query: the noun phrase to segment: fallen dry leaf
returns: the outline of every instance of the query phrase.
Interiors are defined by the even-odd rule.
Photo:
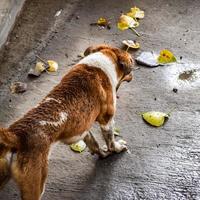
[[[97,25],[102,26],[107,26],[109,22],[108,21],[106,18],[102,17],[100,17],[97,22]]]
[[[45,64],[42,62],[37,62],[35,68],[35,70],[39,72],[43,72],[45,69]]]
[[[119,19],[118,24],[118,29],[123,30],[129,29],[130,28],[134,28],[139,26],[139,23],[137,21],[130,17],[126,15],[122,14]]]
[[[143,19],[144,17],[144,11],[140,10],[138,7],[134,7],[132,8],[131,8],[130,12],[127,13],[127,15],[135,19]]]
[[[48,64],[48,68],[46,69],[50,72],[56,72],[58,69],[58,63],[52,60],[48,60],[47,62]]]
[[[119,19],[117,25],[118,29],[123,31],[129,29],[131,29],[136,35],[140,36],[140,35],[134,28],[138,27],[139,26],[139,22],[138,22],[132,18],[126,15],[122,14]]]

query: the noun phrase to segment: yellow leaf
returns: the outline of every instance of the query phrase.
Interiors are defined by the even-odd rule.
[[[101,26],[107,26],[108,24],[108,22],[105,18],[101,17],[100,17],[97,22],[98,25]]]
[[[139,26],[139,22],[136,21],[132,18],[126,15],[122,14],[119,19],[117,26],[118,26],[118,29],[123,30],[129,29],[130,28],[134,28]]]
[[[137,49],[140,48],[140,44],[137,42],[130,40],[124,40],[121,42],[129,48]]]
[[[165,49],[161,51],[160,54],[157,59],[158,63],[164,64],[169,63],[176,62],[176,58],[171,51],[170,51],[166,49]]]
[[[126,15],[131,17],[135,19],[140,19],[144,18],[144,11],[143,11],[136,7],[132,7],[134,8],[131,8],[130,13],[129,11]]]
[[[116,127],[114,129],[114,134],[115,136],[119,136],[120,134],[120,129]]]
[[[86,147],[86,145],[84,141],[82,140],[81,140],[78,142],[70,145],[70,147],[72,150],[80,153],[84,151]]]
[[[50,72],[56,72],[58,69],[58,63],[52,60],[48,60],[47,62],[49,66],[47,70]]]
[[[151,111],[149,112],[143,113],[142,115],[143,119],[151,125],[154,126],[158,127],[163,125],[165,121],[169,116],[170,115],[162,112]]]
[[[43,72],[45,69],[45,64],[42,62],[37,62],[35,68],[36,71],[39,72]]]

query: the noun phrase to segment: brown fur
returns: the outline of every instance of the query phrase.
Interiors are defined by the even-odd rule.
[[[61,81],[45,98],[37,107],[31,110],[19,120],[14,123],[7,129],[0,128],[0,158],[5,160],[0,161],[0,178],[5,181],[8,176],[8,164],[4,158],[7,152],[16,153],[16,159],[13,160],[11,166],[12,176],[15,180],[20,188],[21,194],[23,200],[39,200],[44,188],[44,184],[47,176],[48,160],[48,156],[51,144],[58,141],[68,144],[72,142],[72,138],[76,136],[80,136],[91,128],[92,124],[96,121],[102,126],[102,132],[109,149],[105,150],[101,149],[96,141],[90,132],[85,136],[84,140],[88,146],[92,153],[96,153],[103,157],[105,157],[113,152],[119,152],[127,148],[116,143],[111,129],[105,128],[110,122],[115,113],[115,109],[113,102],[112,86],[108,77],[101,69],[83,64],[78,64],[70,70]],[[117,73],[119,80],[119,84],[125,80],[130,81],[132,77],[130,74],[132,67],[133,61],[129,54],[121,50],[105,45],[101,45],[97,47],[91,47],[86,50],[85,55],[95,52],[100,51],[111,59],[115,63]],[[61,113],[67,114],[67,120],[59,121],[61,117]]]

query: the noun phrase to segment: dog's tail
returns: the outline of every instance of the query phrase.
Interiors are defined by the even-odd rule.
[[[9,161],[5,158],[3,157],[4,158],[0,158],[0,189],[2,189],[10,179],[11,178],[11,174]]]
[[[9,129],[4,128],[0,128],[0,143],[1,143],[11,148],[17,148],[18,146],[18,140],[17,136],[8,130]]]

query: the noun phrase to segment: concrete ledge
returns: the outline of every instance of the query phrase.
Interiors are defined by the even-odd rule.
[[[0,49],[3,44],[4,44],[7,39],[8,35],[10,32],[15,22],[15,20],[19,13],[22,8],[25,1],[26,0],[1,0],[0,3]]]

